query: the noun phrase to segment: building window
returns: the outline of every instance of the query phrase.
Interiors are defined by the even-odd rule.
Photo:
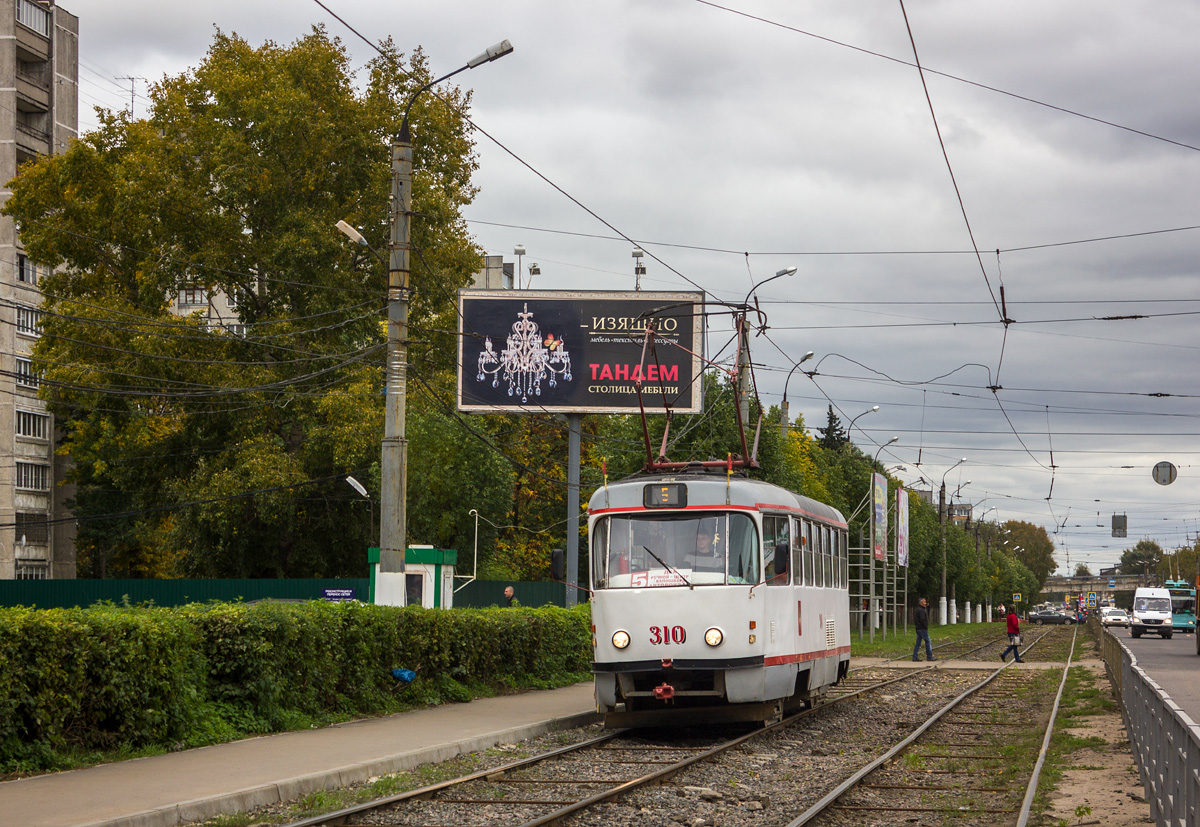
[[[47,546],[49,535],[49,526],[46,513],[30,513],[16,512],[15,535],[17,545],[21,545],[23,540],[25,544]]]
[[[27,255],[19,253],[17,259],[17,274],[19,282],[30,284],[37,284],[37,267],[29,259]]]
[[[17,461],[16,466],[16,488],[38,491],[49,491],[49,466]]]
[[[51,37],[51,18],[48,10],[28,0],[17,0],[16,7],[16,21],[47,38]]]
[[[49,579],[49,564],[45,562],[33,561],[25,561],[17,560],[15,568],[15,580],[44,580]]]
[[[50,415],[20,410],[16,411],[16,435],[42,440],[47,440],[49,436]]]
[[[207,304],[207,295],[204,288],[194,287],[189,287],[181,290],[179,302],[183,306],[202,306]]]
[[[31,359],[16,357],[16,382],[18,386],[28,388],[36,389],[39,385],[39,379],[33,368]]]
[[[18,305],[16,309],[16,328],[18,333],[31,336],[40,336],[41,330],[41,324],[43,315],[42,311],[32,307]]]

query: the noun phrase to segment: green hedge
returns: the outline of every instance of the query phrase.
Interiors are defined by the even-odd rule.
[[[224,740],[253,732],[277,731],[341,718],[395,711],[405,704],[469,699],[472,690],[561,685],[585,675],[591,666],[588,608],[426,610],[316,601],[300,604],[195,604],[174,608],[134,608],[103,605],[85,609],[0,609],[0,771],[61,767],[80,752],[187,746]],[[398,694],[390,670],[399,667],[417,669],[419,677],[410,689]]]

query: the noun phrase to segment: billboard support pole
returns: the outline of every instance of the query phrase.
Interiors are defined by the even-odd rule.
[[[579,537],[580,519],[579,504],[580,496],[581,414],[573,413],[568,415],[569,439],[567,531],[566,606],[570,608],[576,605],[579,579]]]

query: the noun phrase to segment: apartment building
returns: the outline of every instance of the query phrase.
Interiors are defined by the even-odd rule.
[[[0,217],[0,532],[0,579],[75,578],[74,526],[65,503],[73,492],[61,484],[67,459],[54,455],[55,422],[38,397],[38,379],[29,356],[39,334],[41,294],[38,285],[46,270],[27,257],[11,219]],[[78,130],[78,18],[48,0],[0,0],[0,188],[13,178],[20,165],[39,156],[63,152]],[[6,200],[11,191],[0,189],[0,201]]]

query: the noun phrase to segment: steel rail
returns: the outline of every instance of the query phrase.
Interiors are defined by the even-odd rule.
[[[1027,827],[1037,789],[1041,771],[1044,765],[1053,733],[1056,719],[1061,702],[1070,668],[1078,632],[1078,624],[1072,638],[1072,643],[1052,710],[1044,739],[1027,788],[1016,827]]]

